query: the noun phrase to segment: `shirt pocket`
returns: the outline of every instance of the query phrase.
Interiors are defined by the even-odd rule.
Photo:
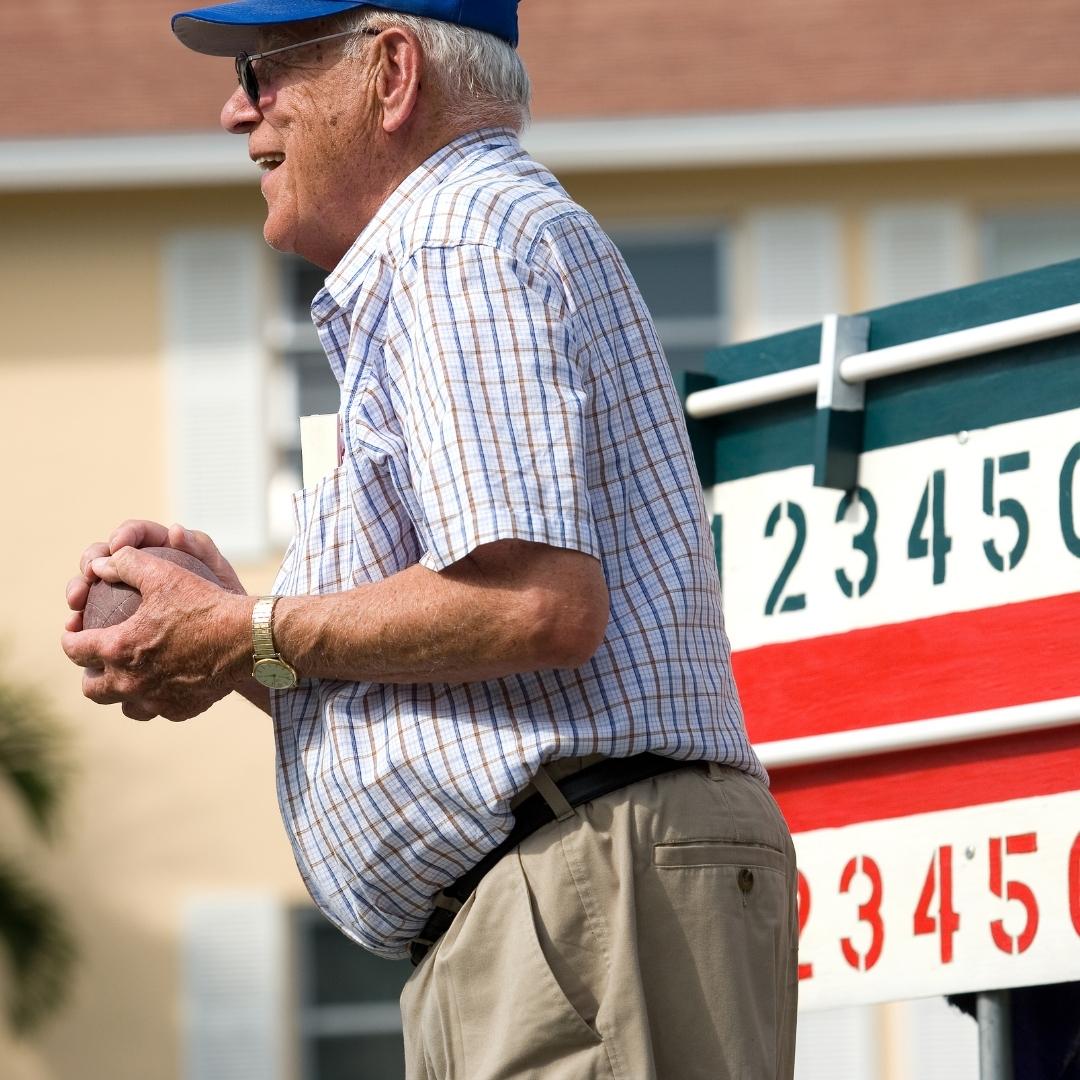
[[[348,517],[349,513],[347,464],[343,463],[314,483],[293,494],[293,510],[296,529],[274,591],[287,595],[307,595],[337,592],[350,587],[352,566],[351,539]]]

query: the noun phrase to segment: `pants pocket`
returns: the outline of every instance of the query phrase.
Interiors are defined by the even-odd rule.
[[[782,852],[759,844],[711,840],[681,840],[654,845],[654,864],[659,867],[684,867],[726,865],[737,864],[751,868],[770,869],[785,873],[789,862]]]
[[[541,947],[527,880],[516,851],[508,854],[480,885],[430,959],[434,961],[424,996],[441,1004],[435,1017],[428,1010],[423,1038],[447,1050],[434,1055],[446,1062],[439,1080],[605,1080],[610,1077],[602,1040],[570,1001]],[[431,1028],[434,1019],[441,1030]]]
[[[713,1030],[701,1040],[708,1048],[711,1076],[733,1080],[751,1077],[772,1080],[791,1077],[788,1050],[794,1035],[793,863],[787,854],[765,845],[721,840],[690,839],[653,844],[653,868],[664,905],[674,911],[695,947],[681,956],[672,948],[678,970],[695,972],[691,988],[683,991],[687,995],[701,994],[696,1009],[699,1015],[711,1015]],[[675,993],[674,979],[666,992]]]

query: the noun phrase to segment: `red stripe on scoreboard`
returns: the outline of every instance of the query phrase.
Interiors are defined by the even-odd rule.
[[[770,770],[772,792],[794,833],[917,814],[1075,790],[1080,762],[1080,727],[1069,727],[832,762]]]
[[[757,743],[986,710],[1080,695],[1080,650],[1075,642],[1080,621],[1080,591],[1071,594],[748,649],[733,654],[733,666],[752,740]],[[895,768],[906,769],[898,755],[892,755]]]

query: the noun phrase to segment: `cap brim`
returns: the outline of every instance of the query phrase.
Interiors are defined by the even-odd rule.
[[[368,5],[357,0],[309,0],[301,5],[294,0],[238,0],[234,2],[174,14],[171,23],[172,30],[182,44],[197,52],[219,56],[235,56],[242,52],[257,52],[260,30],[265,27],[323,18]]]

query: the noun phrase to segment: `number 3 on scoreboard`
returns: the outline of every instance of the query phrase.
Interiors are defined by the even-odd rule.
[[[850,937],[841,938],[841,951],[849,965],[859,971],[870,971],[880,958],[884,942],[885,930],[880,911],[883,891],[881,872],[876,861],[868,856],[859,856],[849,860],[842,872],[840,882],[840,892],[846,894],[849,890],[856,872],[861,872],[870,882],[871,888],[870,897],[857,908],[859,921],[867,923],[871,929],[871,939],[869,947],[865,953],[859,953]]]

